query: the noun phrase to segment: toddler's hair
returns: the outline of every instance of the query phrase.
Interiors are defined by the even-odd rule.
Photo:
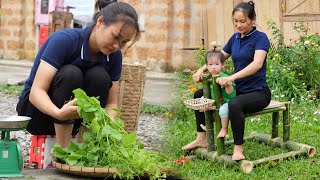
[[[215,49],[218,47],[214,46],[212,50],[208,50],[206,53],[205,58],[206,65],[207,63],[207,59],[211,57],[217,57],[219,58],[221,63],[223,64],[225,60],[225,56],[224,55],[221,51],[222,50],[219,50]]]

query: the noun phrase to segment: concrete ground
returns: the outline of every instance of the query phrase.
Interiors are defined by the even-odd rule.
[[[165,107],[169,105],[171,100],[173,96],[174,88],[174,74],[170,73],[162,73],[147,71],[146,78],[144,93],[143,102],[148,104],[155,105],[163,106]],[[30,72],[33,62],[29,61],[21,60],[17,61],[9,60],[0,60],[0,85],[10,85],[23,84]],[[90,178],[76,176],[64,173],[63,173],[55,168],[50,168],[42,170],[36,169],[24,169],[22,173],[25,176],[21,178],[10,178],[11,179],[19,179],[54,180],[67,180],[86,179]],[[0,174],[0,180],[5,180],[9,178],[7,178],[1,178]],[[174,177],[169,179],[175,179]]]

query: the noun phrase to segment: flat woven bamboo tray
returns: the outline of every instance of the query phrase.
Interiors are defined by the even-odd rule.
[[[120,81],[119,102],[119,108],[121,112],[121,118],[125,124],[125,128],[127,132],[131,132],[137,130],[138,120],[140,114],[140,110],[142,103],[145,83],[146,75],[146,66],[142,65],[138,65],[130,64],[123,63],[122,72]]]
[[[89,177],[102,178],[111,177],[115,172],[119,171],[118,169],[114,168],[102,168],[90,167],[72,166],[66,164],[62,164],[54,160],[55,158],[52,161],[52,165],[60,171],[64,172],[65,173],[71,174],[84,177]]]
[[[205,111],[206,110],[211,110],[215,108],[215,106],[213,106],[214,100],[205,98],[194,98],[196,99],[185,100],[184,103],[187,107],[195,110]]]
[[[60,171],[69,174],[85,177],[102,178],[112,177],[114,173],[120,171],[120,169],[114,168],[104,168],[90,167],[72,166],[65,164],[64,164],[57,162],[56,158],[53,158],[52,163],[53,167],[57,168]],[[162,168],[161,170],[164,174],[164,172],[168,173],[169,177],[171,175],[174,175],[177,170],[175,169],[166,168]],[[144,179],[149,177],[148,173],[143,175],[138,177],[138,176],[135,178],[140,179]]]

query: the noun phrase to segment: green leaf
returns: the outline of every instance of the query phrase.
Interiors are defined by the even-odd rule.
[[[122,136],[120,132],[108,125],[104,126],[106,127],[103,127],[101,134],[104,135],[109,135],[113,137],[118,140],[121,140],[122,138]]]
[[[85,164],[85,162],[83,161],[79,161],[75,164],[73,165],[75,166],[79,166],[83,167]]]
[[[100,125],[98,123],[96,118],[94,119],[93,120],[91,124],[92,130],[93,128],[94,133],[98,134],[100,130]]]
[[[120,149],[120,152],[126,157],[124,158],[129,158],[129,155],[127,150],[125,149]]]
[[[100,101],[97,99],[99,98],[91,97],[89,98],[88,99],[89,103],[91,103],[93,105],[100,107]]]
[[[54,146],[53,151],[55,157],[63,161],[64,163],[65,161],[65,159],[68,154],[60,145],[56,143]]]
[[[76,164],[77,164],[78,160],[67,157],[69,158],[66,159],[66,163],[72,166]]]
[[[74,152],[78,150],[79,149],[78,144],[72,141],[70,141],[68,148],[70,151]]]
[[[130,147],[134,145],[136,143],[137,137],[136,131],[133,131],[133,132],[125,136],[124,137],[122,142],[122,146],[126,147]]]
[[[75,152],[73,153],[72,153],[68,156],[68,160],[69,159],[77,160],[83,157],[84,156]]]
[[[118,113],[121,117],[121,111],[117,108],[112,108],[113,111],[117,112],[117,115]]]
[[[140,141],[138,141],[137,144],[139,149],[144,149],[144,144]]]
[[[83,138],[84,142],[90,142],[92,140],[92,136],[90,132],[87,132],[83,133]]]
[[[124,128],[124,123],[121,119],[117,118],[113,121],[119,126],[119,127]]]

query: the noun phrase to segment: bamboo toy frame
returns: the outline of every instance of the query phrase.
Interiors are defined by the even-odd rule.
[[[228,145],[233,144],[233,141],[224,142],[224,138],[218,138],[215,146],[215,142],[214,127],[216,132],[219,132],[221,128],[221,122],[219,114],[219,108],[221,105],[221,93],[220,86],[216,82],[216,77],[210,77],[212,76],[202,79],[204,97],[210,99],[210,88],[209,83],[212,83],[214,95],[215,99],[214,100],[216,109],[212,110],[205,110],[205,117],[207,141],[208,145],[207,149],[205,148],[196,148],[193,153],[198,157],[205,158],[212,161],[224,164],[241,166],[239,167],[243,172],[248,173],[252,172],[253,168],[258,165],[266,162],[278,160],[296,156],[301,155],[306,155],[309,157],[313,157],[316,152],[316,148],[312,146],[291,141],[290,140],[290,103],[286,102],[282,102],[271,104],[263,110],[252,114],[246,114],[246,117],[264,114],[268,113],[272,113],[272,134],[270,135],[265,134],[253,131],[248,137],[244,137],[245,140],[250,140],[254,139],[267,145],[274,147],[281,147],[290,150],[289,152],[271,156],[251,161],[247,160],[242,160],[238,162],[232,160],[230,155],[225,154],[225,146]],[[278,131],[279,115],[281,111],[283,115],[283,138],[278,137]]]

